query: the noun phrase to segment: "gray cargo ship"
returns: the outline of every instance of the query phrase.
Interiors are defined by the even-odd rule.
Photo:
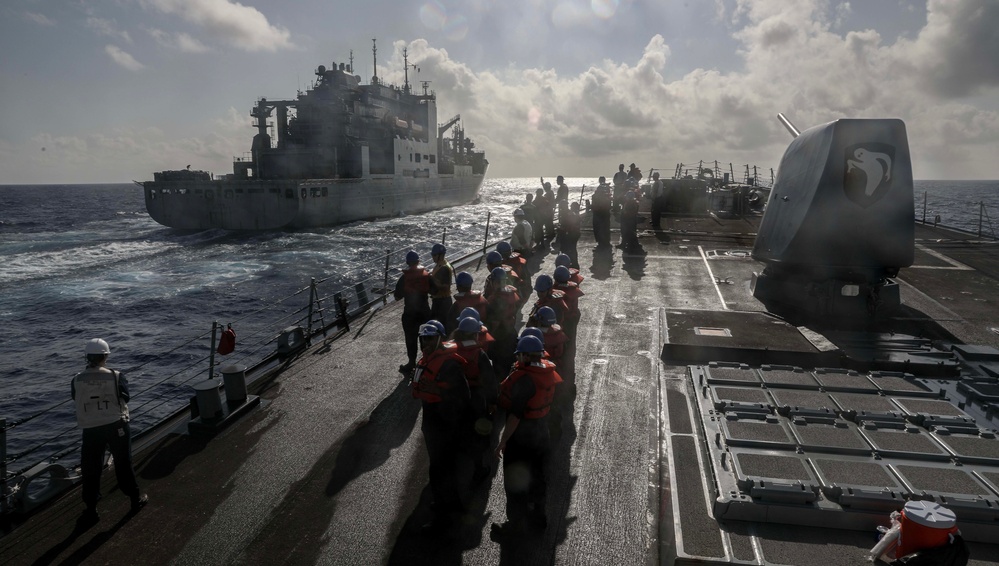
[[[460,124],[460,114],[438,125],[436,96],[424,81],[422,93],[414,93],[407,76],[402,88],[381,83],[375,74],[370,84],[362,84],[359,76],[353,74],[352,64],[333,64],[331,68],[319,65],[314,86],[292,100],[259,99],[251,112],[257,130],[249,157],[234,159],[233,173],[220,176],[188,169],[155,172],[153,181],[142,182],[147,210],[156,222],[177,229],[263,230],[328,226],[359,220],[422,212],[475,200],[488,165],[484,152],[476,150]],[[268,133],[275,112],[274,138]]]

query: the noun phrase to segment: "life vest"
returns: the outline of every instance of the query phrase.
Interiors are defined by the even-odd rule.
[[[441,368],[446,361],[453,360],[465,366],[466,361],[457,354],[458,347],[454,342],[444,341],[440,347],[428,356],[423,356],[419,361],[415,370],[411,383],[413,397],[429,403],[436,403],[441,402],[445,391],[450,388],[450,384],[438,380]]]
[[[221,334],[217,351],[220,355],[226,355],[233,352],[235,348],[235,344],[236,334],[231,325],[227,325],[227,327]]]
[[[579,297],[584,295],[577,285],[570,281],[565,283],[555,283],[554,288],[564,293],[563,299],[567,307],[566,317],[572,317],[579,318],[580,314],[578,303]]]
[[[546,306],[550,307],[555,311],[556,317],[556,322],[560,324],[562,323],[568,310],[568,307],[565,300],[565,292],[553,288],[547,295],[538,299],[535,303],[529,315],[529,320],[536,322],[537,311]]]
[[[515,323],[519,305],[520,297],[515,287],[511,285],[507,285],[489,298],[489,307],[490,321],[495,322],[498,330],[508,329],[512,329]]]
[[[449,298],[451,295],[451,285],[454,279],[454,272],[452,266],[446,260],[441,264],[436,264],[430,275],[435,281],[437,285],[437,290],[432,296],[432,298]]]
[[[545,351],[549,354],[549,358],[558,365],[564,353],[564,344],[568,341],[568,337],[559,325],[555,324],[545,329],[543,333],[544,339],[544,345]]]
[[[569,267],[570,277],[569,281],[575,283],[579,286],[585,278],[580,274],[579,269]]]
[[[428,294],[430,290],[430,273],[421,265],[417,265],[402,269],[403,285],[403,292],[407,295],[411,295]]]
[[[511,268],[517,274],[518,278],[523,279],[527,262],[525,258],[518,253],[512,251],[511,254],[503,259],[502,264]]]
[[[480,320],[485,319],[487,314],[488,306],[488,302],[480,291],[467,291],[454,294],[454,302],[452,309],[460,314],[462,310],[469,307],[474,308],[478,311]]]
[[[127,421],[129,417],[126,403],[120,399],[118,386],[120,373],[106,368],[88,368],[74,377],[75,402],[77,421],[80,428],[91,428],[115,423],[122,420]]]
[[[483,352],[477,340],[465,340],[457,343],[457,352],[461,358],[465,359],[464,369],[465,377],[469,387],[481,387],[481,378],[479,364],[479,355]]]
[[[488,351],[489,347],[496,341],[495,337],[490,333],[487,327],[483,324],[477,338],[478,342],[480,346],[483,350]]]
[[[555,386],[563,381],[561,377],[557,372],[555,364],[547,359],[526,364],[516,363],[512,372],[500,385],[499,406],[508,411],[512,405],[512,392],[517,381],[526,377],[534,383],[535,393],[527,402],[525,411],[523,415],[523,419],[541,419],[549,413],[551,404],[554,398]]]

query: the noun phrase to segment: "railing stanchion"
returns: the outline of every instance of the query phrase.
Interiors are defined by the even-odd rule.
[[[444,227],[442,236],[441,243],[442,245],[446,245],[447,227]]]
[[[980,208],[978,228],[978,236],[981,240],[982,236],[982,230],[984,210],[984,201],[980,201]]]
[[[924,191],[924,200],[923,213],[922,222],[925,226],[926,223],[927,205],[927,191]]]
[[[212,379],[214,375],[215,358],[218,321],[213,321],[211,338],[210,349],[210,365],[208,379]]]
[[[487,220],[485,230],[482,253],[485,254],[488,246],[489,236],[490,223],[491,219],[491,210],[487,214]]]
[[[384,273],[383,290],[384,288],[383,297],[383,305],[387,305],[387,299],[389,292],[388,287],[389,283],[389,279],[390,259],[391,250],[386,250],[385,266]]]
[[[310,292],[308,312],[308,321],[306,339],[307,343],[311,345],[311,339],[313,326],[314,306],[317,299],[317,291],[316,280],[314,277],[310,279]]]

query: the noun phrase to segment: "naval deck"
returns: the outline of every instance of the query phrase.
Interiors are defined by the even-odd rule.
[[[641,231],[645,255],[623,255],[620,249],[594,250],[592,235],[585,232],[579,246],[583,282],[574,393],[549,465],[548,530],[516,539],[490,539],[490,524],[506,519],[501,472],[466,494],[469,510],[455,539],[437,539],[418,533],[430,516],[430,496],[418,405],[396,368],[405,359],[399,304],[390,304],[357,321],[335,339],[320,340],[274,376],[251,385],[261,405],[212,438],[188,435],[186,423],[137,451],[134,465],[151,504],[134,517],[106,470],[100,523],[84,531],[74,527],[83,507],[77,490],[69,492],[0,539],[0,563],[7,564],[586,564],[862,564],[875,541],[875,527],[907,498],[932,499],[952,506],[969,541],[973,565],[999,564],[999,538],[999,442],[991,435],[999,359],[999,255],[996,242],[918,225],[916,263],[899,274],[907,334],[824,335],[769,315],[751,293],[752,276],[763,267],[750,257],[757,220],[667,216],[663,232]],[[975,376],[928,368],[955,355],[937,353],[949,340],[975,345],[960,354]],[[555,255],[538,253],[531,259],[535,273],[551,273]],[[480,287],[486,276],[484,263],[465,266]]]

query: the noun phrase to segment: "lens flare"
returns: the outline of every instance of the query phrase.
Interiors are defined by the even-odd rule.
[[[443,28],[447,20],[446,8],[439,2],[428,2],[421,7],[419,11],[419,16],[423,24],[432,30],[438,31]]]
[[[453,41],[463,40],[467,36],[469,29],[468,19],[461,15],[451,17],[447,18],[441,31],[442,31],[447,38]]]
[[[529,109],[527,117],[529,127],[536,131],[540,123],[541,113],[535,106]]]
[[[609,19],[615,14],[619,4],[619,0],[590,0],[591,8],[595,15],[603,19]]]

